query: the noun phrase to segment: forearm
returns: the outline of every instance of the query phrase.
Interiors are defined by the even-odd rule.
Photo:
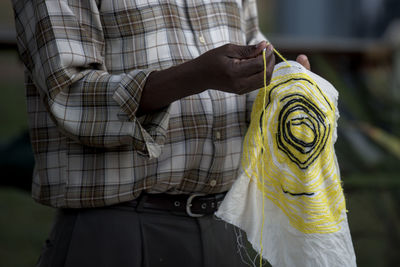
[[[197,58],[177,66],[165,70],[153,72],[148,77],[141,96],[137,116],[150,113],[166,106],[175,101],[184,97],[199,93],[209,88],[231,93],[244,94],[262,87],[263,83],[263,75],[264,67],[262,55],[262,50],[268,47],[266,57],[267,63],[268,81],[271,76],[275,60],[273,54],[271,46],[267,46],[266,42],[262,42],[257,45],[249,46],[240,46],[229,44],[210,50]]]
[[[164,70],[152,72],[149,76],[144,87],[138,109],[137,116],[153,112],[164,107],[177,100],[191,95],[199,93],[207,89],[206,84],[203,78],[203,72],[199,67],[198,60],[195,59],[184,63]]]

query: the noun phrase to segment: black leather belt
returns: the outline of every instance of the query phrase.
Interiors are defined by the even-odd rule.
[[[197,193],[189,195],[185,195],[157,194],[152,194],[142,193],[139,198],[128,202],[122,203],[122,205],[127,206],[135,207],[138,212],[149,210],[153,210],[168,211],[180,215],[186,215],[192,217],[199,217],[203,216],[207,214],[213,214],[218,208],[227,193],[223,193],[208,195]]]

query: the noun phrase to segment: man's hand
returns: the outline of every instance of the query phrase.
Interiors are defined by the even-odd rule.
[[[275,63],[275,58],[273,52],[272,46],[263,41],[257,45],[247,46],[241,46],[230,44],[211,50],[194,60],[199,67],[202,74],[200,83],[204,82],[203,87],[215,89],[226,92],[240,94],[244,94],[264,86],[264,70],[263,51],[266,47],[267,79],[267,84],[269,84]]]
[[[310,63],[306,55],[302,54],[301,54],[297,57],[296,61],[305,67],[306,69],[311,70]]]
[[[269,84],[275,63],[275,58],[273,52],[272,46],[263,41],[257,45],[247,46],[241,46],[229,44],[213,49],[203,54],[197,58],[176,66],[164,70],[152,72],[149,76],[143,90],[138,112],[137,116],[143,115],[164,107],[176,100],[183,98],[187,96],[199,93],[207,89],[212,89],[239,94],[244,94],[263,87],[264,83],[264,72],[263,49],[266,48],[267,76],[267,84]]]

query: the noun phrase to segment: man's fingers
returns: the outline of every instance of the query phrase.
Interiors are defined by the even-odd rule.
[[[240,59],[233,59],[235,62],[235,66],[237,69],[237,73],[242,77],[247,77],[252,75],[258,73],[264,69],[263,57],[264,56],[260,55],[255,58],[239,60]]]
[[[268,44],[264,41],[263,41],[256,45],[245,46],[235,45],[231,44],[227,46],[227,56],[234,58],[241,59],[248,59],[257,57],[267,45]]]
[[[261,72],[246,78],[244,78],[245,83],[244,81],[245,86],[243,87],[239,93],[239,94],[243,94],[248,93],[254,90],[262,88],[264,84],[263,79],[264,76],[262,72]]]
[[[302,54],[298,56],[296,60],[296,61],[302,65],[307,69],[309,70],[311,69],[309,60],[308,59],[306,55]]]
[[[237,73],[239,73],[241,77],[247,77],[257,73],[265,71],[264,70],[264,63],[263,54],[260,54],[255,58],[239,60],[240,59],[234,59],[236,62],[235,66],[238,68]],[[272,46],[268,44],[265,57],[268,66],[270,62],[274,63],[275,61]]]
[[[246,78],[244,78],[245,80],[244,85],[245,83],[245,87],[241,90],[240,94],[244,94],[263,87],[264,85],[264,71],[260,72],[252,75]],[[266,82],[267,86],[270,83],[273,71],[275,64],[275,58],[273,54],[272,55],[268,61],[267,59],[267,65]]]

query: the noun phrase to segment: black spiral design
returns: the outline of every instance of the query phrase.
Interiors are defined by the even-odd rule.
[[[324,149],[331,131],[331,126],[327,121],[326,116],[316,104],[309,98],[305,95],[297,93],[287,94],[280,100],[281,103],[278,118],[278,126],[276,136],[276,141],[279,149],[285,153],[289,158],[293,162],[301,169],[306,169],[311,165]],[[298,81],[304,81],[311,86],[315,86],[324,98],[329,108],[332,110],[332,108],[320,89],[316,84],[305,78],[292,78],[278,84],[273,87],[269,93],[269,99],[266,108],[270,104],[272,91],[279,87],[284,87],[286,84]],[[293,127],[299,126],[306,130],[313,133],[313,139],[310,141],[303,140],[297,137],[293,133]],[[263,114],[260,115],[260,126],[262,132],[262,126]],[[294,112],[298,114],[294,117],[290,117]]]

